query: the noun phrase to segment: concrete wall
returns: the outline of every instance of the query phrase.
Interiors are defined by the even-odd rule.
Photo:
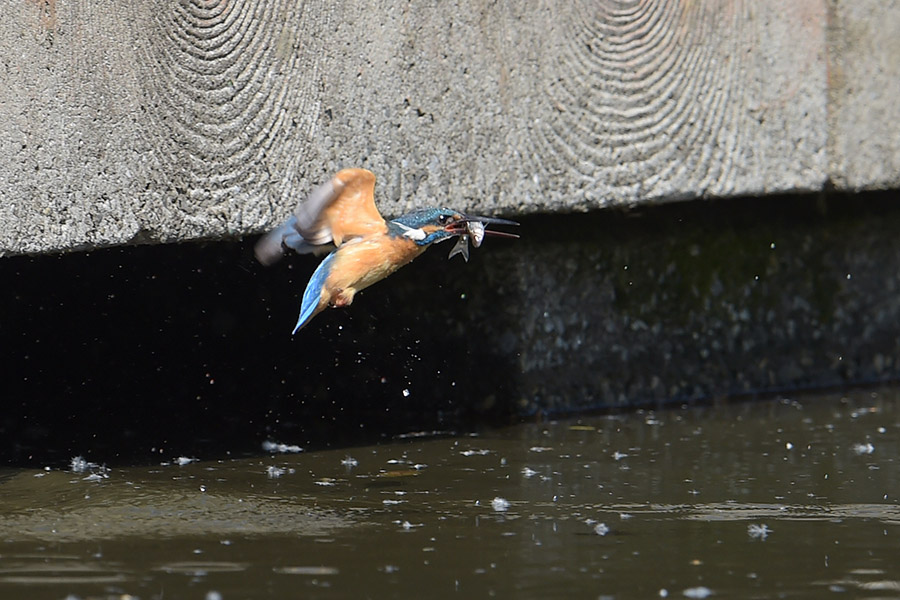
[[[367,166],[379,175],[379,203],[387,215],[435,201],[465,210],[514,213],[578,210],[709,196],[758,195],[776,192],[897,187],[900,182],[900,2],[831,0],[687,2],[449,2],[409,4],[389,1],[306,3],[284,0],[238,2],[85,0],[11,0],[4,5],[0,36],[0,255],[240,235],[260,231],[283,218],[304,192],[343,166]]]

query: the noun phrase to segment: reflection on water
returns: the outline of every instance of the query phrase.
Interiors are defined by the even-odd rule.
[[[842,591],[851,596],[895,596],[900,590],[900,563],[896,561],[900,520],[898,389],[760,403],[594,417],[513,427],[463,436],[413,435],[390,444],[325,452],[265,455],[251,460],[207,461],[173,460],[153,468],[107,468],[75,461],[68,470],[9,471],[0,475],[0,598],[180,598],[528,596],[532,597],[772,597],[778,595],[815,598]]]

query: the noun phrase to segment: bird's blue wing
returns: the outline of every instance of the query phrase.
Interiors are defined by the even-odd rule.
[[[314,315],[318,306],[321,296],[321,291],[330,272],[331,268],[336,252],[336,251],[329,254],[320,264],[315,270],[308,283],[303,295],[300,313],[297,323],[292,333],[294,334],[309,322]]]

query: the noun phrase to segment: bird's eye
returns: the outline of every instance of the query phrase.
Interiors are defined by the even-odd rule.
[[[440,224],[446,224],[449,220],[451,218],[447,215],[440,215],[438,218]]]

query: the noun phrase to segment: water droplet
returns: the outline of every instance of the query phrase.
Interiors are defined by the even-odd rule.
[[[509,501],[501,497],[496,497],[492,500],[491,505],[494,510],[498,512],[504,512],[508,510],[510,505]]]
[[[764,541],[772,531],[764,524],[752,524],[748,526],[748,535],[753,539],[758,539]]]
[[[871,454],[874,452],[875,448],[873,444],[869,443],[864,444],[858,443],[853,446],[853,450],[856,454],[860,455],[865,454]]]

